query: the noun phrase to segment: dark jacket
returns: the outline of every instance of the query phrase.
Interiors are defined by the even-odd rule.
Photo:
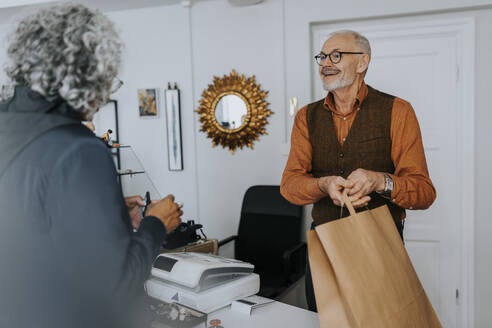
[[[88,327],[131,327],[130,313],[135,314],[137,308],[136,301],[144,295],[143,285],[150,273],[151,265],[165,237],[165,226],[155,217],[144,218],[138,231],[132,232],[130,219],[117,179],[117,174],[107,146],[79,121],[64,101],[47,101],[26,87],[16,87],[15,97],[7,103],[0,103],[0,327],[44,327],[49,328]]]

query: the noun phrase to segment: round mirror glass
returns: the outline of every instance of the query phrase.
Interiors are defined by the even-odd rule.
[[[226,95],[221,98],[217,104],[215,111],[215,117],[217,121],[223,129],[233,130],[238,128],[242,126],[246,119],[247,115],[247,107],[243,99],[236,95]]]

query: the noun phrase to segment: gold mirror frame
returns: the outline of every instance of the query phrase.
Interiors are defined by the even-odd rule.
[[[203,93],[199,103],[200,105],[196,112],[200,115],[199,119],[202,125],[200,131],[207,133],[207,137],[212,139],[213,148],[220,144],[224,148],[228,147],[232,154],[239,148],[247,146],[253,150],[253,142],[259,139],[259,136],[268,134],[265,129],[265,126],[268,122],[267,117],[273,114],[268,108],[268,103],[265,99],[269,91],[260,90],[260,85],[256,84],[255,76],[247,78],[243,75],[239,75],[234,69],[229,75],[225,75],[221,78],[214,76],[213,82]],[[216,107],[221,98],[227,95],[235,95],[241,98],[245,103],[247,108],[247,112],[245,120],[238,129],[226,129],[218,122],[215,115]]]

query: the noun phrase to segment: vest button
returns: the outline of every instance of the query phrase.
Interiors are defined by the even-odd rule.
[[[343,170],[341,170],[339,171],[340,175],[342,175],[346,172]]]
[[[342,154],[341,152],[339,155],[340,158],[343,158],[344,156],[343,152]]]

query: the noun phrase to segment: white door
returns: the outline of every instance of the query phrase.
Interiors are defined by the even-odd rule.
[[[459,303],[459,294],[462,282],[462,230],[463,210],[461,201],[464,197],[462,185],[462,164],[463,158],[461,150],[463,131],[461,117],[462,112],[460,82],[460,66],[464,57],[461,52],[462,38],[459,26],[447,23],[439,24],[434,21],[430,24],[403,21],[394,20],[388,23],[384,21],[366,22],[362,24],[333,24],[313,27],[313,54],[318,53],[328,34],[334,30],[350,28],[358,31],[369,39],[372,49],[372,59],[366,79],[367,83],[377,89],[400,97],[411,102],[418,118],[423,136],[424,145],[431,178],[437,190],[437,200],[430,209],[423,211],[407,211],[407,217],[404,233],[406,247],[426,291],[444,327],[461,327],[463,320]],[[314,97],[318,100],[326,95],[317,74],[317,67],[313,66]]]

